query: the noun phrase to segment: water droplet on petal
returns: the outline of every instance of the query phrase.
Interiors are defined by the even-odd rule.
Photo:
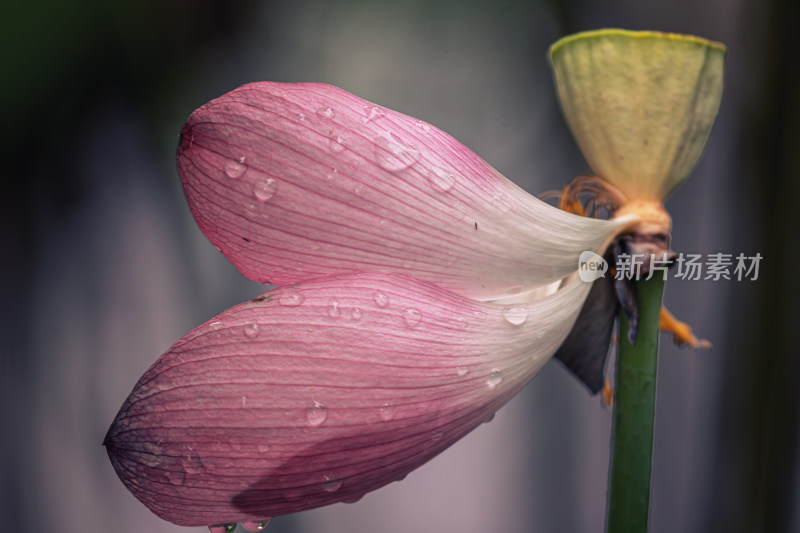
[[[382,308],[386,308],[389,304],[389,297],[385,294],[381,292],[376,292],[373,294],[373,298],[377,307]]]
[[[331,119],[335,118],[335,112],[329,107],[322,107],[317,110],[317,114],[326,118]]]
[[[259,325],[255,323],[251,323],[244,326],[243,330],[244,334],[247,338],[255,338],[259,333]]]
[[[181,463],[187,475],[193,475],[201,473],[204,469],[204,465],[199,457],[195,455],[191,449],[187,449],[184,453],[185,453],[182,458]]]
[[[392,134],[391,137],[379,136],[374,139],[376,160],[379,165],[387,170],[394,172],[400,171],[409,167],[415,163],[419,157],[419,152],[411,146],[407,145]]]
[[[503,381],[503,377],[499,369],[493,369],[487,381],[488,388],[494,388],[499,385]]]
[[[492,413],[492,414],[485,418],[483,422],[485,424],[487,424],[493,421],[495,417],[495,413]]]
[[[236,179],[240,178],[247,170],[247,166],[244,161],[245,161],[245,157],[241,157],[238,161],[233,159],[226,161],[223,168],[225,173],[229,178]]]
[[[236,528],[237,524],[233,523],[234,524],[228,524],[208,526],[209,531],[212,533],[232,533]]]
[[[451,174],[440,168],[436,167],[432,167],[428,173],[428,177],[432,184],[439,190],[443,192],[449,191],[455,183],[455,177]]]
[[[443,431],[439,430],[438,430],[433,433],[431,438],[432,438],[433,441],[437,441],[440,440],[443,436]]]
[[[338,478],[334,476],[328,475],[324,477],[322,485],[323,490],[327,492],[334,492],[340,489],[342,485],[342,481]]]
[[[338,179],[339,177],[339,173],[338,169],[335,168],[331,170],[331,171],[327,173],[325,177],[327,180],[334,181]]]
[[[431,130],[431,126],[425,122],[421,120],[416,120],[415,122],[415,126],[425,132],[430,132]]]
[[[459,364],[456,369],[459,376],[464,376],[469,373],[469,370],[466,364]]]
[[[355,503],[359,501],[363,498],[364,494],[356,494],[358,495],[348,497],[342,500],[342,502],[347,504],[351,504]]]
[[[357,183],[353,188],[353,193],[357,195],[361,195],[364,191],[365,188],[363,184],[359,183]]]
[[[254,201],[250,201],[245,203],[245,213],[248,218],[255,218],[263,216],[263,213],[261,209],[261,203]]]
[[[421,319],[421,315],[420,311],[414,308],[407,308],[402,313],[404,321],[409,328],[414,328],[420,323]]]
[[[491,202],[491,206],[500,214],[498,215],[503,215],[509,211],[511,207],[509,199],[502,192],[498,192],[492,197]]]
[[[332,318],[338,318],[340,315],[339,302],[335,299],[331,299],[329,302],[328,311],[328,315]]]
[[[365,106],[364,110],[367,116],[362,119],[362,123],[366,124],[372,121],[376,120],[385,116],[385,112],[379,107],[375,106]]]
[[[286,306],[293,307],[301,305],[305,298],[300,293],[292,291],[284,291],[279,298],[279,304]]]
[[[501,312],[506,321],[513,325],[520,325],[524,323],[528,315],[528,311],[527,307],[523,306],[510,306],[512,307],[507,307]]]
[[[362,316],[362,312],[359,308],[355,307],[354,307],[351,312],[351,318],[354,320],[360,320]]]
[[[262,202],[265,202],[269,200],[275,195],[278,184],[274,178],[268,177],[260,177],[254,184],[254,194],[257,199]]]
[[[264,443],[260,443],[257,445],[257,449],[259,453],[265,453],[269,451],[270,450],[270,446],[268,444]]]
[[[337,153],[341,153],[345,148],[345,142],[341,137],[337,135],[332,135],[329,141],[329,146],[332,152]]]
[[[395,415],[395,408],[391,405],[386,403],[379,409],[379,413],[381,420],[388,421],[393,419]]]
[[[307,409],[306,414],[306,418],[308,422],[311,426],[319,426],[326,420],[327,416],[327,408],[318,402],[315,401],[313,407]]]
[[[247,531],[251,533],[256,533],[262,531],[267,528],[272,518],[266,518],[261,520],[253,521],[247,521],[241,523],[242,527]]]

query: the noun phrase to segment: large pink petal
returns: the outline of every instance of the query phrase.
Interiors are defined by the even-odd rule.
[[[523,191],[449,135],[424,122],[372,104],[332,86],[317,84],[287,84],[264,82],[245,85],[199,108],[186,121],[178,150],[178,167],[190,207],[202,231],[244,275],[257,281],[281,285],[324,275],[359,270],[390,270],[434,283],[474,299],[495,299],[558,279],[575,270],[580,252],[599,249],[620,224],[584,218],[559,211]]]
[[[206,525],[260,519],[342,501],[353,501],[367,492],[400,479],[468,433],[512,397],[552,355],[569,332],[591,284],[576,282],[535,303],[506,306],[472,301],[424,283],[394,274],[365,273],[332,277],[280,288],[230,309],[182,338],[143,375],[119,412],[104,441],[113,464],[124,484],[157,515],[181,525]]]

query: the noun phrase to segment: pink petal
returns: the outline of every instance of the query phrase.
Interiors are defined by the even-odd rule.
[[[320,276],[356,270],[386,270],[402,273],[474,298],[491,300],[559,279],[575,270],[580,252],[598,249],[621,224],[589,219],[563,213],[526,193],[449,135],[424,122],[372,104],[332,86],[317,84],[286,84],[264,82],[245,85],[199,108],[186,121],[178,150],[178,167],[190,207],[202,231],[247,278],[280,285]]]
[[[342,501],[354,501],[367,492],[400,479],[468,433],[512,397],[539,370],[568,334],[591,284],[576,282],[535,303],[504,306],[472,301],[424,283],[393,274],[363,273],[310,281],[278,289],[234,307],[188,334],[170,349],[141,378],[119,412],[104,441],[112,462],[123,483],[156,514],[179,525],[202,525],[253,521]]]

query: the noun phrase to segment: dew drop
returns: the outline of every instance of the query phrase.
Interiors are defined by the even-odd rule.
[[[495,417],[495,413],[493,413],[491,414],[482,421],[484,422],[482,423],[487,424],[493,421]]]
[[[322,484],[322,488],[327,492],[334,492],[340,489],[342,485],[342,481],[338,478],[330,475],[326,475]]]
[[[499,192],[492,197],[491,201],[491,205],[500,215],[504,215],[509,211],[511,207],[509,201],[509,199],[505,197],[503,193]]]
[[[355,503],[359,501],[363,498],[364,494],[356,494],[358,495],[348,497],[342,500],[343,503],[347,504],[351,504]]]
[[[347,162],[353,176],[360,172],[363,164],[363,160],[358,157],[354,157]]]
[[[254,194],[257,199],[262,202],[265,202],[269,200],[275,195],[277,188],[277,180],[270,177],[260,177],[254,184]]]
[[[187,450],[181,461],[183,467],[187,475],[194,475],[203,472],[204,466],[200,458],[192,454],[192,450]]]
[[[495,368],[492,371],[487,381],[487,385],[491,388],[495,388],[497,386],[502,382],[503,378],[502,374],[501,374],[500,370]]]
[[[246,157],[241,157],[238,161],[232,159],[225,162],[224,167],[224,172],[229,178],[236,179],[240,178],[247,170],[247,166],[244,162]]]
[[[366,116],[362,120],[363,123],[366,124],[372,121],[376,120],[385,116],[384,112],[381,108],[374,106],[365,106],[364,109]]]
[[[279,297],[279,304],[286,306],[293,307],[301,305],[305,298],[300,293],[292,291],[286,291]]]
[[[247,338],[254,338],[258,336],[259,332],[259,325],[255,323],[251,323],[244,326],[243,330],[244,334]]]
[[[326,118],[331,119],[335,118],[335,112],[329,107],[324,107],[317,110],[317,114]]]
[[[338,169],[334,168],[332,170],[325,175],[325,178],[330,181],[334,181],[338,179],[339,177],[339,173]]]
[[[327,408],[318,402],[314,401],[314,406],[306,410],[306,418],[308,422],[311,426],[318,426],[322,424],[327,418]]]
[[[359,195],[363,194],[364,188],[365,188],[363,184],[359,183],[357,183],[353,188],[353,190],[354,194]]]
[[[362,317],[362,312],[359,308],[355,307],[354,307],[351,312],[351,318],[354,320],[360,320]]]
[[[527,307],[521,306],[511,306],[513,307],[508,307],[503,310],[502,314],[506,321],[513,325],[520,325],[524,323],[527,319],[528,311]]]
[[[271,521],[271,517],[255,521],[247,521],[241,523],[242,528],[251,533],[256,533],[262,531],[267,528],[267,527]]]
[[[234,524],[228,524],[208,526],[209,531],[212,533],[232,533],[236,528],[237,524],[233,523]]]
[[[389,304],[389,297],[385,294],[381,292],[373,292],[373,298],[377,307],[382,308],[386,308]]]
[[[443,431],[439,430],[438,430],[433,433],[431,438],[432,438],[433,441],[440,441],[443,436]]]
[[[257,451],[260,453],[265,453],[269,451],[270,450],[270,446],[268,444],[264,443],[259,443],[257,446]]]
[[[245,214],[250,218],[255,218],[261,216],[263,214],[260,208],[260,202],[254,201],[246,202],[245,209]]]
[[[455,177],[451,174],[440,168],[436,167],[433,167],[429,170],[428,177],[432,184],[439,190],[443,192],[449,191],[453,186],[455,182]]]
[[[466,364],[459,364],[456,370],[458,375],[463,377],[469,373],[469,370]]]
[[[327,313],[332,318],[338,318],[341,313],[338,300],[332,298],[329,302]]]
[[[431,131],[431,126],[425,122],[421,120],[416,120],[415,122],[415,126],[426,133]]]
[[[336,135],[330,138],[329,142],[329,146],[332,152],[337,153],[341,153],[345,148],[345,144],[343,139],[340,136]]]
[[[409,328],[413,328],[417,327],[421,320],[421,315],[420,311],[414,308],[407,308],[402,313],[404,321]]]
[[[374,139],[376,160],[379,165],[387,170],[394,172],[400,171],[409,167],[415,163],[419,157],[419,152],[412,147],[402,142],[396,137],[392,135],[391,137],[379,136]]]
[[[381,420],[388,421],[393,419],[395,415],[395,408],[391,405],[386,403],[379,409],[379,413]]]

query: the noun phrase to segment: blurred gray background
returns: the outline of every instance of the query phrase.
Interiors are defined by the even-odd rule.
[[[174,166],[174,153],[183,120],[199,105],[243,83],[258,80],[328,82],[380,104],[426,120],[452,134],[532,194],[559,187],[587,168],[560,115],[545,54],[550,43],[566,33],[603,27],[690,32],[728,45],[726,90],[718,122],[694,175],[667,202],[674,219],[673,248],[682,252],[763,255],[758,282],[674,280],[666,285],[666,305],[715,345],[712,352],[677,350],[664,338],[660,358],[651,532],[800,532],[799,391],[797,281],[791,268],[799,263],[795,216],[800,185],[800,117],[798,65],[797,3],[770,0],[445,1],[386,2],[303,0],[276,2],[42,0],[4,5],[0,33],[3,175],[0,388],[3,422],[0,516],[13,531],[187,532],[152,515],[118,481],[100,443],[109,424],[140,374],[181,335],[230,306],[260,293],[261,286],[243,278],[201,235],[186,206]],[[492,421],[404,480],[359,501],[273,520],[273,532],[598,532],[603,531],[611,415],[556,363],[552,363]]]

